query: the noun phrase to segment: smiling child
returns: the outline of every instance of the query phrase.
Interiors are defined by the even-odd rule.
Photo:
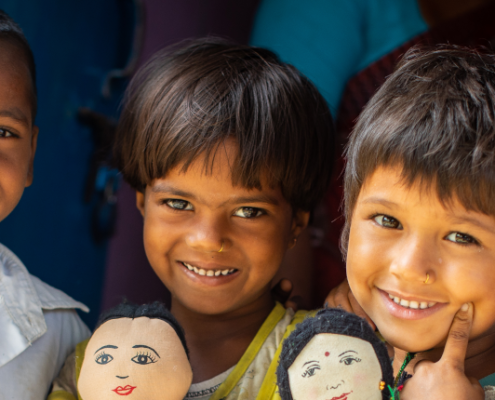
[[[398,370],[407,352],[419,353],[416,358],[423,361],[409,371],[417,374],[406,385],[402,399],[430,398],[469,399],[483,398],[481,385],[495,385],[495,129],[495,56],[452,46],[424,52],[416,50],[407,53],[396,70],[368,104],[359,119],[347,150],[348,162],[345,175],[345,208],[347,220],[342,244],[347,252],[348,281],[353,295],[384,337],[395,349],[394,370]]]
[[[171,311],[185,330],[193,373],[193,383],[187,398],[202,399],[268,399],[275,395],[277,358],[282,340],[307,313],[287,310],[273,300],[270,291],[271,283],[288,249],[292,247],[308,222],[310,211],[325,193],[331,174],[334,134],[331,116],[325,101],[312,84],[292,67],[279,61],[273,53],[263,49],[231,44],[215,39],[203,39],[173,51],[161,52],[136,75],[129,87],[118,129],[116,153],[124,178],[136,189],[138,207],[144,217],[144,247],[153,269],[172,295]]]
[[[44,400],[65,359],[78,343],[89,335],[89,331],[73,309],[78,308],[87,311],[85,306],[31,275],[19,259],[8,249],[0,243],[0,399]],[[33,180],[33,165],[39,129],[35,124],[37,98],[34,59],[30,47],[19,26],[6,14],[0,10],[0,222],[15,209],[26,187],[30,186]]]

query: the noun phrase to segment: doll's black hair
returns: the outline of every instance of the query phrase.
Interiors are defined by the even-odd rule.
[[[106,322],[110,320],[122,318],[129,318],[133,319],[141,317],[146,317],[152,319],[160,319],[168,323],[174,330],[178,336],[183,346],[187,356],[189,359],[189,353],[186,342],[184,331],[181,326],[164,304],[158,301],[148,304],[139,305],[124,301],[124,302],[113,308],[103,312],[98,319],[95,330],[97,329]]]
[[[322,333],[329,333],[354,337],[367,341],[372,345],[381,366],[382,374],[382,379],[386,385],[393,386],[393,371],[391,362],[385,345],[376,335],[369,325],[364,319],[340,309],[330,308],[326,308],[317,312],[316,316],[307,318],[301,323],[297,325],[295,329],[284,342],[281,353],[277,370],[277,381],[280,395],[283,400],[293,400],[290,388],[288,370],[302,350],[311,340],[315,336]],[[382,392],[382,397],[384,400],[388,399],[388,391],[386,387]]]

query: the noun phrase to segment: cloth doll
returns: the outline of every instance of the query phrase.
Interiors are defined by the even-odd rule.
[[[124,303],[102,314],[97,324],[97,328],[87,344],[77,386],[80,397],[84,400],[115,400],[125,395],[130,400],[183,400],[192,382],[192,373],[183,330],[172,315],[163,304],[157,302],[152,304],[139,306],[132,304]]]
[[[284,400],[304,400],[308,398],[319,400],[377,400],[388,399],[390,394],[389,387],[393,387],[393,374],[392,365],[385,345],[376,335],[364,319],[340,309],[327,308],[319,311],[315,316],[306,319],[298,325],[283,344],[277,371],[277,378],[280,396]]]

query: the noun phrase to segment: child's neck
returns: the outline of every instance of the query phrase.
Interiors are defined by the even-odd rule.
[[[274,307],[274,302],[269,291],[267,293],[253,302],[237,310],[220,315],[207,315],[195,312],[185,307],[177,299],[172,299],[171,311],[185,330],[187,343],[190,353],[190,360],[193,372],[193,383],[201,382],[212,378],[224,372],[238,363],[247,348],[254,338],[263,323]]]
[[[473,377],[479,380],[491,374],[495,373],[495,326],[491,330],[480,337],[470,341],[468,347],[465,362],[465,375],[469,377]],[[426,352],[418,353],[414,359],[409,363],[406,369],[408,373],[412,374],[416,363],[421,360],[428,360],[434,362],[438,361],[441,357],[443,353],[443,347],[439,347]],[[394,348],[394,359],[393,364],[394,374],[397,374],[407,354],[404,350]]]

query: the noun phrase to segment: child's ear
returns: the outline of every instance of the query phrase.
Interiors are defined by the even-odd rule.
[[[31,139],[31,156],[29,162],[28,172],[25,187],[27,187],[31,185],[33,181],[34,167],[34,160],[37,147],[37,141],[39,129],[37,126],[33,126],[32,130]]]
[[[292,223],[292,236],[294,240],[294,244],[297,239],[301,233],[307,226],[309,222],[310,214],[311,213],[308,211],[299,210],[294,213],[294,215]]]
[[[137,190],[136,193],[136,205],[138,209],[143,217],[144,219],[144,212],[145,196],[144,192]]]

